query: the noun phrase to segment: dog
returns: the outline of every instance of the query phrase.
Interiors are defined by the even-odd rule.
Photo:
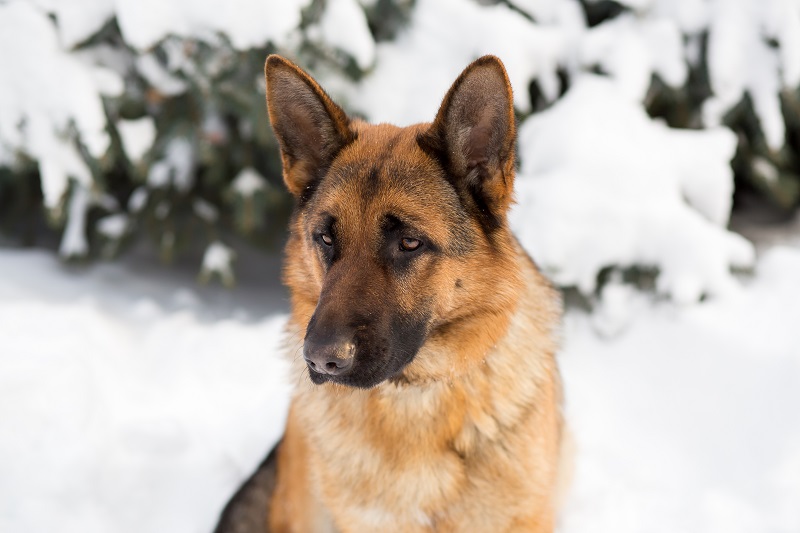
[[[308,74],[287,59],[271,54],[265,65],[268,113],[281,151],[284,181],[296,201],[285,256],[284,280],[292,294],[288,336],[303,341],[292,363],[296,384],[283,438],[264,463],[227,506],[216,531],[220,533],[269,532],[550,532],[554,529],[562,443],[562,389],[556,359],[561,299],[511,233],[506,215],[513,198],[516,129],[511,85],[501,60],[484,55],[468,66],[449,89],[433,122],[405,127],[368,123],[349,117]]]

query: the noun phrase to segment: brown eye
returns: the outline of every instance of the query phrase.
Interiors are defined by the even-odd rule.
[[[326,234],[321,234],[321,239],[324,244],[330,247],[333,243],[332,237],[330,235]]]
[[[403,238],[400,242],[400,246],[401,250],[406,251],[413,251],[419,248],[421,244],[420,240],[412,238]]]

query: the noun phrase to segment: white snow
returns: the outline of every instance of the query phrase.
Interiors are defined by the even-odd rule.
[[[81,257],[87,254],[88,250],[88,243],[86,233],[86,218],[91,202],[91,195],[89,190],[82,184],[74,183],[72,193],[69,199],[67,212],[66,225],[62,235],[59,250],[59,254],[64,258]]]
[[[208,281],[212,275],[218,275],[222,281],[227,286],[232,286],[234,282],[233,264],[236,254],[231,248],[218,241],[215,241],[208,245],[204,253],[201,269],[201,280]]]
[[[289,396],[286,351],[281,346],[283,316],[268,316],[243,300],[253,288],[215,299],[185,278],[169,278],[122,265],[100,265],[82,273],[63,269],[51,255],[39,252],[0,250],[0,335],[4,340],[0,363],[0,530],[19,532],[52,530],[87,533],[210,532],[222,505],[281,435]],[[575,309],[567,314],[560,360],[566,388],[566,416],[576,444],[574,479],[561,519],[560,533],[666,531],[793,533],[800,529],[800,428],[796,406],[800,404],[800,353],[795,326],[800,313],[800,249],[774,248],[758,264],[756,275],[740,292],[685,308],[639,296],[636,322],[611,341],[595,334],[592,318]]]
[[[507,67],[512,84],[515,88],[515,103],[523,112],[531,109],[527,88],[531,79],[537,79],[546,98],[553,101],[558,95],[557,67],[567,61],[568,46],[576,36],[568,29],[582,26],[579,18],[566,28],[544,25],[534,25],[523,16],[504,5],[481,6],[470,0],[417,0],[409,26],[395,40],[378,44],[375,68],[357,86],[346,94],[350,107],[365,113],[374,122],[390,122],[402,125],[432,120],[446,91],[464,67],[473,60],[488,53],[500,56]]]
[[[155,120],[152,117],[147,116],[133,120],[120,120],[117,124],[117,130],[120,136],[123,148],[130,161],[134,163],[139,163],[152,146],[156,136]]]
[[[130,225],[130,219],[125,213],[116,213],[104,217],[98,220],[97,225],[98,232],[104,236],[111,239],[120,239],[128,229]]]
[[[366,16],[363,10],[356,0],[339,0],[327,3],[318,27],[312,28],[312,37],[324,44],[333,47],[342,51],[353,57],[360,68],[365,70],[371,66],[375,59],[375,44],[368,26]]]
[[[646,266],[659,268],[658,289],[680,302],[694,302],[704,294],[720,294],[736,288],[729,268],[750,266],[754,257],[752,247],[745,239],[725,229],[731,205],[733,188],[732,172],[728,163],[734,154],[735,138],[727,129],[696,131],[670,129],[651,119],[609,79],[584,74],[555,106],[524,121],[519,132],[521,168],[516,185],[518,204],[511,212],[511,222],[522,242],[555,281],[562,286],[575,286],[587,296],[594,292],[598,273],[608,266]]]
[[[513,0],[509,3],[534,18],[537,23],[548,25],[557,25],[571,27],[575,30],[579,31],[583,29],[585,25],[583,11],[578,0]]]
[[[44,10],[55,15],[61,42],[66,49],[77,45],[86,40],[99,30],[113,15],[114,0],[29,0]]]
[[[596,332],[605,337],[614,337],[622,333],[633,323],[637,314],[641,309],[645,296],[638,292],[632,285],[623,283],[618,272],[616,276],[601,288],[599,296],[592,310],[592,324]]]
[[[310,0],[286,0],[274,1],[252,0],[232,0],[222,3],[212,0],[172,0],[168,2],[161,0],[117,0],[115,4],[117,19],[126,42],[141,50],[147,50],[169,35],[193,38],[211,38],[218,33],[225,34],[236,49],[242,50],[265,45],[270,41],[279,46],[285,44],[292,31],[296,30],[301,20],[300,11],[308,5]]]
[[[642,102],[654,73],[670,86],[681,87],[686,83],[689,63],[696,61],[700,35],[707,30],[709,74],[713,93],[703,106],[703,119],[709,127],[720,125],[725,115],[749,93],[769,147],[776,151],[784,145],[785,126],[780,107],[780,91],[800,85],[800,0],[629,0],[623,3],[635,10],[588,29],[576,1],[518,0],[510,3],[537,19],[535,24],[503,5],[483,5],[467,0],[420,0],[413,11],[411,23],[394,41],[378,44],[375,67],[355,89],[341,88],[351,107],[368,115],[373,120],[405,124],[429,120],[434,115],[440,99],[462,67],[484,53],[494,53],[504,60],[515,88],[515,104],[523,113],[530,110],[527,86],[534,79],[548,102],[556,98],[559,86],[555,70],[560,67],[573,75],[597,66],[616,82],[621,93]]]
[[[592,318],[579,312],[568,313],[562,363],[567,398],[567,414],[577,442],[576,474],[571,497],[563,515],[562,533],[586,531],[623,533],[647,531],[758,532],[786,533],[800,531],[800,425],[796,406],[800,405],[800,346],[795,325],[800,313],[800,250],[776,247],[768,252],[759,263],[756,278],[741,294],[681,310],[660,303],[640,309],[640,317],[624,335],[611,342],[599,342],[588,326]]]
[[[714,96],[704,103],[705,120],[712,125],[720,123],[725,113],[742,99],[746,91],[750,95],[768,145],[775,150],[783,146],[785,127],[780,108],[779,93],[782,87],[780,57],[766,42],[767,34],[765,15],[774,14],[774,10],[764,8],[762,1],[739,0],[735,9],[715,1],[715,11],[710,23],[708,47],[709,73]],[[800,8],[795,4],[794,13],[788,12],[782,15],[797,18],[800,14]],[[782,35],[771,36],[779,40]],[[797,68],[791,65],[790,71]],[[796,44],[790,41],[785,44]],[[800,32],[800,23],[797,28]]]
[[[666,19],[649,19],[641,20],[633,14],[623,14],[615,18],[589,30],[581,41],[579,51],[581,66],[589,68],[596,65],[615,80],[620,90],[631,99],[643,101],[651,82],[652,75],[657,73],[664,82],[673,87],[679,87],[686,83],[688,69],[684,58],[680,30],[673,21]]]
[[[181,192],[189,191],[194,182],[195,156],[195,150],[190,140],[183,137],[175,137],[169,141],[164,151],[164,158],[157,161],[150,168],[147,179],[148,186],[155,188],[162,188],[171,185]]]
[[[113,266],[69,273],[49,253],[0,250],[0,335],[4,340],[0,363],[0,531],[21,533],[55,530],[73,533],[209,532],[221,505],[280,435],[288,399],[286,366],[279,354],[283,317],[253,316],[239,308],[225,305],[226,298],[201,297],[192,279],[177,283]]]
[[[245,197],[251,196],[257,192],[264,189],[266,185],[266,181],[264,177],[259,174],[256,170],[251,167],[246,167],[241,170],[234,179],[231,184],[231,188],[238,194]]]
[[[146,204],[149,196],[149,194],[146,187],[140,186],[134,190],[129,198],[127,208],[132,213],[136,213],[142,210]]]
[[[80,134],[81,141],[93,157],[101,157],[109,147],[110,139],[105,130],[106,121],[96,80],[91,70],[74,57],[62,51],[58,43],[54,26],[45,14],[31,4],[17,1],[0,5],[0,68],[4,81],[0,85],[0,142],[9,150],[23,152],[39,162],[45,203],[48,208],[56,207],[67,188],[70,177],[86,185],[91,183],[91,173],[76,149],[74,137],[67,131],[72,123]],[[21,43],[25,43],[25,53],[20,53]]]
[[[146,79],[148,83],[164,96],[175,96],[185,92],[188,88],[188,84],[184,81],[173,75],[163,66],[159,62],[153,53],[148,53],[138,57],[136,61],[136,66],[139,73]]]
[[[683,35],[690,38],[685,40],[683,57],[690,59],[698,37],[703,31],[708,31],[708,67],[713,94],[704,104],[703,114],[706,123],[711,126],[720,124],[724,116],[748,94],[751,98],[768,146],[775,151],[784,145],[785,126],[780,107],[780,92],[786,88],[796,89],[800,83],[800,2],[796,0],[628,0],[621,3],[631,6],[642,21],[641,28],[645,28],[645,22],[677,26]],[[670,45],[661,48],[659,54],[672,63],[682,58]],[[771,46],[768,40],[773,40],[777,46]]]

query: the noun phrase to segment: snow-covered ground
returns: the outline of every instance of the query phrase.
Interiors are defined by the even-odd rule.
[[[274,310],[286,307],[279,291],[256,286],[229,291],[199,288],[193,278],[142,271],[143,266],[101,265],[86,271],[68,271],[49,253],[0,250],[0,529],[9,533],[37,533],[54,530],[79,533],[155,532],[209,532],[223,503],[281,433],[289,394],[278,348],[284,318]],[[267,275],[276,278],[275,269],[269,269]]]
[[[560,361],[567,391],[567,413],[578,443],[577,470],[572,497],[564,516],[563,531],[576,532],[790,532],[800,532],[800,337],[797,327],[800,316],[800,250],[788,248],[772,248],[758,262],[756,277],[738,294],[684,308],[650,302],[632,295],[635,319],[627,331],[612,341],[602,341],[589,327],[594,318],[572,311],[566,318],[565,349]]]
[[[194,279],[125,264],[101,265],[78,271],[67,269],[47,252],[0,250],[0,531],[18,533],[53,531],[89,533],[201,533],[210,531],[225,500],[281,434],[289,392],[279,346],[286,303],[274,286],[244,286],[232,292],[196,287]],[[625,291],[605,300],[609,307],[594,317],[573,309],[566,315],[561,365],[566,385],[568,420],[577,443],[572,491],[563,514],[560,532],[800,532],[800,305],[800,248],[774,247],[761,255],[754,278],[745,280],[741,290],[685,307]],[[622,334],[608,340],[596,333],[598,320],[623,321],[626,315],[635,317]]]

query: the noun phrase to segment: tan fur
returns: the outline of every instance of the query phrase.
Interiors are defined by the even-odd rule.
[[[277,487],[270,506],[269,525],[273,532],[312,532],[553,531],[561,436],[561,388],[555,357],[560,300],[508,229],[505,215],[512,193],[514,128],[508,80],[498,59],[485,59],[468,68],[446,98],[436,122],[404,128],[348,120],[313,81],[306,82],[333,120],[331,143],[341,142],[312,207],[296,212],[286,255],[285,280],[291,291],[292,313],[288,329],[296,385],[284,438],[278,453]],[[313,313],[335,314],[358,309],[391,309],[416,314],[422,305],[425,311],[427,337],[411,363],[393,377],[365,390],[329,382],[313,386],[299,349]],[[446,169],[420,145],[439,142],[460,123],[447,115],[449,99],[458,103],[472,93],[459,92],[459,82],[490,92],[500,79],[507,93],[489,104],[501,110],[490,117],[503,127],[505,136],[492,157],[472,156],[486,144],[484,118],[445,141],[464,147],[462,160],[450,159],[455,172],[479,183],[491,209],[498,214],[499,225],[489,238],[476,219],[462,216],[461,199],[445,179]],[[467,250],[419,257],[402,276],[390,276],[374,257],[380,219],[388,211],[419,221],[432,242]],[[308,232],[319,213],[334,213],[344,252],[337,266],[327,268]],[[300,155],[283,140],[285,181],[297,196],[309,185],[316,166],[330,153]],[[269,85],[293,76],[311,79],[284,59],[272,59],[267,68],[269,106],[273,125],[280,114],[280,93],[270,97]],[[380,161],[376,171],[363,162]]]

